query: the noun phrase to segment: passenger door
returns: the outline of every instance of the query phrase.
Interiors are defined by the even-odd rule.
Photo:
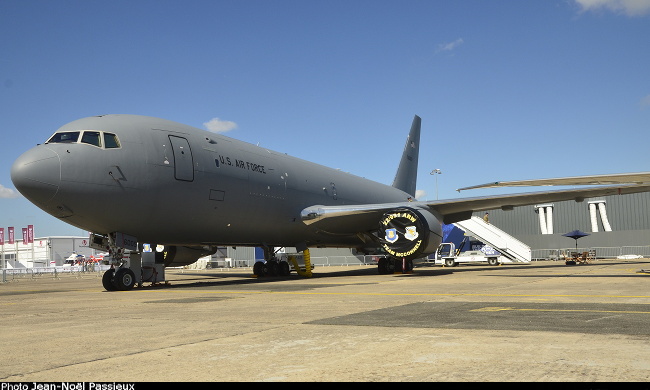
[[[193,181],[194,177],[193,159],[189,143],[186,138],[172,135],[169,135],[169,139],[172,147],[174,162],[174,167],[175,177],[177,180],[188,181]]]

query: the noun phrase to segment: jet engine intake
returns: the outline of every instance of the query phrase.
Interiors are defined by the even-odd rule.
[[[164,265],[167,267],[176,267],[188,265],[195,263],[199,258],[216,253],[217,247],[205,246],[192,247],[188,246],[165,246],[164,251]]]
[[[423,257],[435,252],[442,240],[442,228],[438,218],[429,211],[421,208],[417,208],[403,207],[394,209],[383,214],[379,224],[379,235],[381,246],[388,255],[394,258],[399,259],[411,260]]]

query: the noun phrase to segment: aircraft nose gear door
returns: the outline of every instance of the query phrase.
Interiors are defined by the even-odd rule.
[[[177,136],[169,135],[170,143],[171,143],[174,157],[175,178],[178,180],[187,181],[193,181],[194,174],[192,153],[187,139]]]

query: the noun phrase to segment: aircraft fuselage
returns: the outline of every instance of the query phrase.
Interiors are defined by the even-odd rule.
[[[128,115],[109,115],[81,119],[62,126],[56,133],[81,132],[78,142],[49,142],[32,148],[19,157],[12,167],[12,180],[21,193],[43,210],[72,225],[100,234],[119,231],[136,237],[142,242],[176,245],[248,245],[293,246],[298,242],[326,246],[353,246],[361,243],[355,231],[335,235],[309,228],[300,219],[301,210],[312,205],[346,205],[374,203],[404,202],[409,195],[398,189],[224,136],[162,119]],[[82,142],[86,131],[104,141],[97,144]],[[107,135],[115,135],[120,143],[117,147],[105,139]]]

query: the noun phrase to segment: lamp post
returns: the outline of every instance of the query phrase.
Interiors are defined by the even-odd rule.
[[[436,200],[438,200],[438,182],[437,175],[441,174],[443,172],[439,169],[434,169],[434,170],[430,172],[430,174],[435,176],[436,182]]]

